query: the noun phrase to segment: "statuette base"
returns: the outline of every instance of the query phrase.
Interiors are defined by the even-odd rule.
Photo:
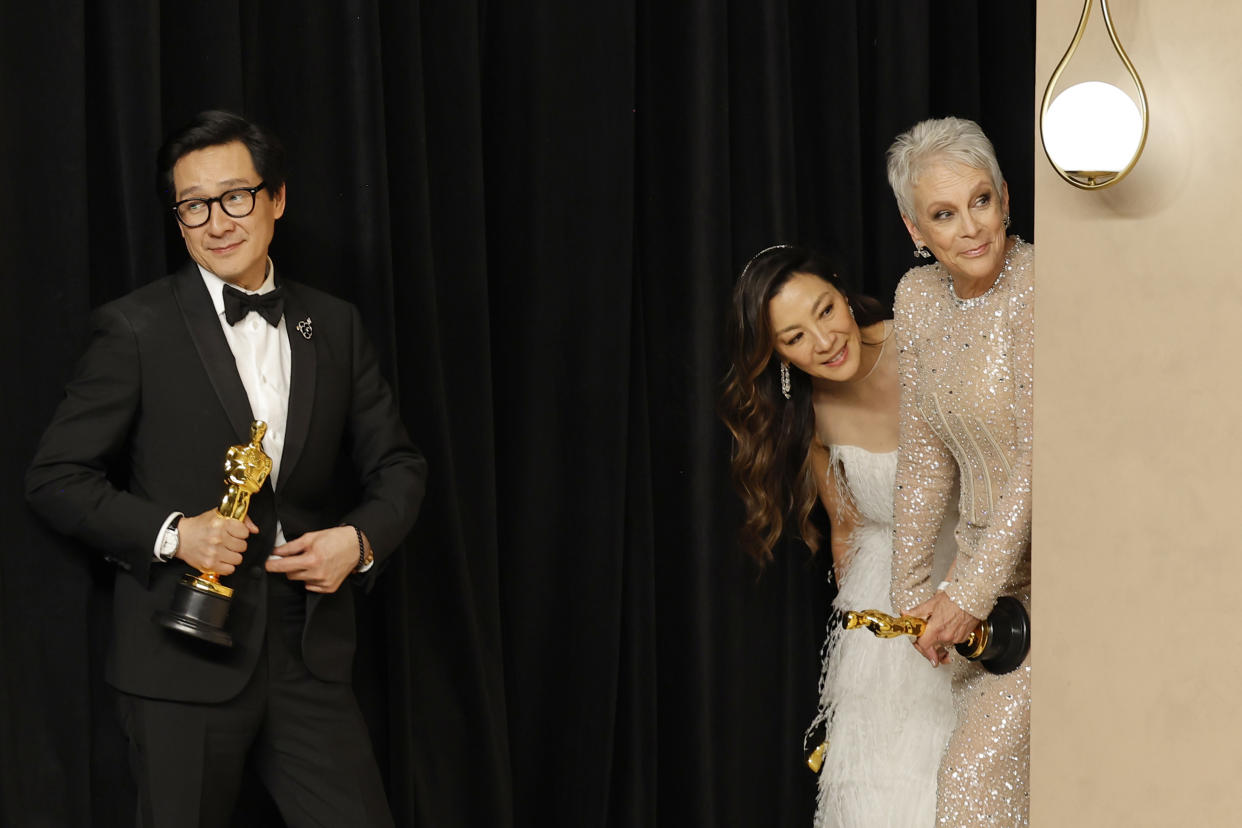
[[[230,598],[232,590],[217,583],[194,575],[186,575],[179,581],[170,610],[157,611],[156,619],[162,626],[223,647],[232,647],[232,636],[224,629],[231,604]]]

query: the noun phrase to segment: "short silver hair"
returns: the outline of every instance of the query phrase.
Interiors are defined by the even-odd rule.
[[[1004,181],[993,146],[978,124],[971,120],[954,117],[923,120],[897,137],[887,152],[887,175],[901,214],[917,226],[918,222],[915,214],[913,192],[921,174],[933,164],[947,161],[987,172],[991,177],[997,199],[1001,197]]]

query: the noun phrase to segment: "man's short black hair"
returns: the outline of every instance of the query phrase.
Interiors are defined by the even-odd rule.
[[[209,147],[240,141],[249,151],[255,168],[270,195],[274,197],[286,181],[286,159],[284,147],[275,134],[237,114],[220,110],[209,110],[198,113],[191,121],[172,133],[157,152],[157,194],[164,203],[170,204],[176,199],[173,171],[176,162],[189,153]]]

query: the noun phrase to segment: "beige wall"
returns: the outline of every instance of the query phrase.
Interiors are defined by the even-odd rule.
[[[1147,88],[1152,121],[1146,151],[1130,177],[1105,192],[1081,192],[1060,181],[1037,146],[1035,203],[1038,273],[1034,562],[1036,583],[1032,768],[1033,826],[1242,826],[1242,630],[1229,626],[1242,594],[1242,97],[1242,3],[1227,1],[1113,0],[1116,28]],[[1039,0],[1035,107],[1074,30],[1082,7],[1080,0]],[[1114,62],[1097,4],[1079,60]]]

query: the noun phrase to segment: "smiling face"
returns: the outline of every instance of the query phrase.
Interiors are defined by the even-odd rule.
[[[959,295],[976,295],[988,289],[998,276],[1003,266],[1007,243],[1004,219],[1009,214],[1007,184],[997,193],[988,171],[953,163],[934,163],[923,171],[913,189],[914,217],[902,217],[915,245],[925,245],[953,278]]]
[[[202,226],[191,228],[178,225],[190,256],[199,264],[228,283],[250,290],[259,288],[265,279],[268,251],[274,232],[274,222],[284,214],[285,192],[283,185],[274,198],[265,189],[256,192],[254,210],[247,216],[240,218],[229,217],[217,202],[211,205],[210,219]],[[212,198],[232,189],[257,186],[261,179],[254,166],[249,150],[239,140],[190,152],[180,158],[172,168],[176,201],[197,197]]]
[[[768,303],[769,320],[774,339],[774,348],[779,358],[790,363],[814,378],[842,382],[853,378],[859,369],[861,353],[861,336],[843,294],[832,285],[818,276],[805,273],[794,273]]]

